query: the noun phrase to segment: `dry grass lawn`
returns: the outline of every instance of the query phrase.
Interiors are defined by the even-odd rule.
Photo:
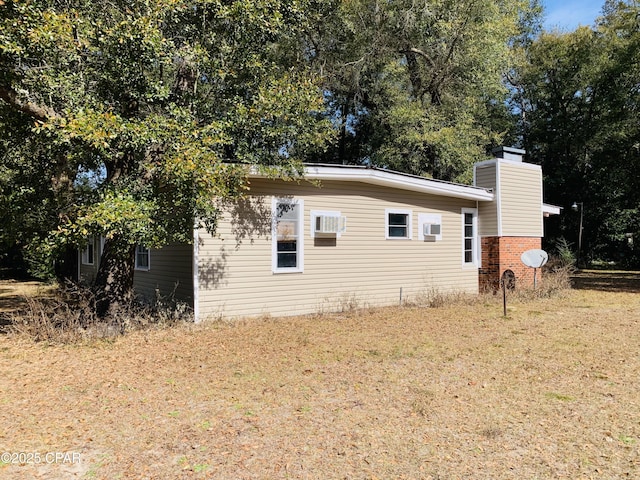
[[[111,479],[553,479],[605,479],[640,478],[640,296],[636,288],[572,291],[564,297],[511,304],[508,318],[503,318],[500,298],[487,299],[475,305],[453,305],[435,309],[393,308],[317,317],[251,320],[233,324],[211,323],[140,332],[113,341],[71,346],[47,346],[0,334],[0,452],[59,452],[77,455],[51,463],[13,464],[18,455],[0,457],[1,479],[55,479],[80,478]]]

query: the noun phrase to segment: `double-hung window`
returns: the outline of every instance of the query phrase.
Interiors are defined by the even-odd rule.
[[[385,239],[412,239],[412,214],[411,210],[397,209],[385,209],[386,221],[386,226]]]
[[[304,209],[302,200],[284,199],[274,199],[272,207],[272,217],[273,221],[272,234],[272,269],[274,273],[290,273],[303,271],[303,217]]]
[[[463,266],[478,266],[478,247],[477,224],[477,209],[462,208],[463,246]]]
[[[150,270],[150,250],[146,247],[142,245],[137,245],[135,252],[135,270]]]
[[[81,261],[83,265],[93,265],[95,262],[95,242],[94,237],[89,237],[86,245],[81,254]]]

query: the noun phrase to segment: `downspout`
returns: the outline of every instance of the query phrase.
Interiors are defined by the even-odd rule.
[[[193,233],[193,252],[192,256],[193,286],[193,309],[194,323],[198,323],[201,321],[199,311],[199,234],[197,226],[194,226]]]
[[[477,223],[476,227],[477,231],[476,232],[477,252],[477,256],[478,273],[482,266],[482,244],[480,230],[480,224],[481,218],[480,220],[479,202],[480,201],[476,200],[476,218]]]

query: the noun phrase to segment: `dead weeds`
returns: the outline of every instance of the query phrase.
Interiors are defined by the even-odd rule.
[[[514,299],[505,319],[500,297],[484,297],[481,302],[432,308],[407,307],[357,311],[311,317],[251,320],[233,323],[216,322],[134,332],[125,337],[79,345],[48,346],[5,336],[0,337],[1,374],[0,379],[0,452],[78,452],[80,463],[0,464],[1,478],[179,479],[184,478],[239,479],[295,478],[300,479],[390,478],[421,479],[466,478],[508,479],[519,478],[637,478],[640,474],[640,426],[637,413],[640,406],[640,296],[626,292],[575,290],[566,295],[532,300]]]

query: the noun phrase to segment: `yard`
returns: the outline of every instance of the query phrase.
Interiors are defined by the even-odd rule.
[[[579,288],[562,297],[509,304],[509,316],[503,318],[501,298],[435,308],[391,308],[312,317],[254,320],[232,323],[217,322],[144,331],[119,339],[72,346],[47,346],[0,334],[0,453],[0,477],[7,479],[41,478],[152,479],[206,478],[223,479],[536,479],[607,479],[640,478],[640,288],[637,275],[586,274],[576,283]],[[14,301],[8,289],[0,288],[0,302]],[[625,280],[623,288],[614,288],[617,276]]]

